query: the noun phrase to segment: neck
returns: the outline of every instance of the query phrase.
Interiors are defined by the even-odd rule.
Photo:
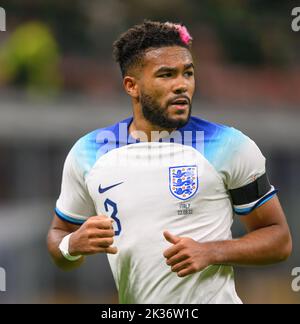
[[[159,127],[152,124],[147,120],[145,118],[143,115],[141,106],[137,104],[137,105],[133,104],[133,120],[129,128],[129,134],[134,138],[140,138],[141,141],[155,141],[156,137],[159,137],[159,132],[168,132],[168,134],[175,130],[176,129],[168,129]],[[157,132],[157,136],[154,136],[153,132]]]

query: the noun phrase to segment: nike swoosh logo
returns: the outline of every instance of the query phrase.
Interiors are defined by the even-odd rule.
[[[99,192],[100,194],[104,193],[109,190],[123,183],[124,182],[120,182],[120,183],[115,184],[105,188],[101,188],[101,183],[99,187]]]

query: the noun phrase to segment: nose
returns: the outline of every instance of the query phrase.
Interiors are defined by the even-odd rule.
[[[174,84],[173,92],[176,94],[180,94],[184,93],[188,91],[188,88],[186,80],[183,78],[178,78],[176,81],[175,86]]]

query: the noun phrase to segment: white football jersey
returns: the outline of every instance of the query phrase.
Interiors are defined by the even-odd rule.
[[[109,127],[97,130],[81,138],[70,151],[64,166],[61,193],[56,206],[56,214],[65,221],[77,224],[81,224],[91,216],[104,214],[114,219],[115,233],[115,245],[118,249],[118,253],[108,257],[119,294],[119,303],[197,303],[241,303],[235,289],[232,266],[212,265],[202,271],[180,279],[165,262],[163,252],[172,245],[164,239],[163,231],[167,230],[177,236],[189,237],[199,242],[226,240],[232,239],[231,228],[234,212],[242,215],[250,212],[273,197],[276,191],[272,187],[258,199],[247,201],[240,205],[233,205],[229,190],[244,187],[265,174],[265,159],[254,142],[236,129],[191,117],[188,124],[172,134],[154,142],[138,142],[127,134],[132,117]]]

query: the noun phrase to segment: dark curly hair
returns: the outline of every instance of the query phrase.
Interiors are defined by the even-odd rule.
[[[150,48],[158,48],[168,46],[173,46],[175,45],[191,49],[192,38],[184,25],[167,22],[163,23],[153,21],[145,20],[142,24],[136,25],[131,28],[120,36],[113,44],[113,54],[116,61],[120,66],[123,78],[127,74],[129,69],[142,63],[143,56],[146,50]]]

